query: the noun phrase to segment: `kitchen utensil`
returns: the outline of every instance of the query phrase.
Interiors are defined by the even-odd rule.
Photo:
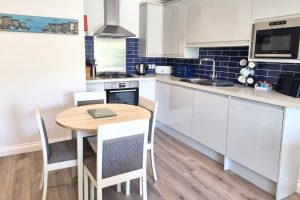
[[[96,71],[96,66],[92,66],[90,72],[90,76],[92,77],[96,77],[96,73],[97,69]]]
[[[136,74],[139,75],[145,75],[148,69],[149,69],[148,65],[143,63],[140,63],[136,65]]]

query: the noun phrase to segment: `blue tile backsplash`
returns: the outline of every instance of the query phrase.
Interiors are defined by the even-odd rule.
[[[92,36],[85,36],[85,55],[86,59],[94,59],[94,37]]]
[[[242,59],[247,58],[248,54],[248,47],[228,47],[206,48],[199,48],[199,59],[188,59],[166,58],[151,58],[139,57],[138,53],[139,39],[137,38],[126,38],[126,70],[129,75],[135,73],[135,65],[141,62],[148,64],[164,65],[179,66],[190,66],[194,68],[194,77],[205,78],[209,78],[212,72],[211,67],[213,63],[205,62],[200,66],[200,59],[208,57],[209,58],[213,58],[216,62],[216,72],[219,78],[225,80],[230,80],[236,83],[238,78],[240,69],[239,62]],[[300,64],[272,63],[257,63],[257,67],[255,69],[255,80],[265,80],[273,82],[275,85],[277,84],[279,75],[286,72],[295,73],[300,73]],[[86,58],[94,58],[93,41],[93,37],[87,36],[85,41],[86,51]],[[154,73],[154,70],[149,70],[148,73]]]

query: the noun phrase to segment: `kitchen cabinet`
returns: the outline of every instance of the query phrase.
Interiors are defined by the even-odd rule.
[[[199,48],[185,48],[185,31],[186,23],[185,19],[186,15],[186,11],[185,2],[182,0],[180,1],[173,2],[166,4],[163,8],[163,56],[171,58],[198,58],[199,54]]]
[[[231,98],[229,105],[228,132],[227,143],[227,156],[234,161],[241,164],[263,176],[277,183],[281,143],[283,118],[283,110],[281,107],[235,98]]]
[[[157,81],[156,94],[156,100],[158,103],[158,107],[157,120],[160,122],[189,137],[191,137],[192,110],[193,102],[193,90],[186,88],[178,86],[161,83]]]
[[[171,85],[163,83],[157,82],[156,83],[155,98],[158,103],[157,116],[158,117],[156,117],[158,121],[166,125],[168,124],[169,114],[170,99],[170,95]]]
[[[241,46],[248,45],[250,40],[252,10],[253,0],[242,0],[244,1],[236,0],[186,0],[187,13],[186,22],[186,42],[188,47],[230,46]]]
[[[162,46],[163,19],[163,6],[159,4],[143,3],[141,3],[139,9],[139,21],[140,19],[139,26],[139,35],[140,39],[139,44],[139,55],[142,57],[162,57]]]
[[[154,100],[155,100],[155,86],[156,82],[155,79],[150,79],[152,80],[139,80],[139,96],[142,96],[149,99]]]
[[[225,155],[226,149],[227,125],[228,109],[228,98],[227,96],[210,93],[202,91],[195,91],[194,95],[193,108],[192,133],[192,138],[197,141],[214,150],[223,155]]]
[[[280,17],[283,16],[300,14],[300,1],[298,0],[283,0],[285,1],[279,0],[254,0],[253,11],[253,21],[268,18]]]

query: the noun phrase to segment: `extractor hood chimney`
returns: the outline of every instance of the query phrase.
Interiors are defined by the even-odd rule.
[[[133,37],[136,35],[120,26],[119,25],[119,0],[104,0],[104,26],[93,35],[100,38],[118,38],[129,37]]]

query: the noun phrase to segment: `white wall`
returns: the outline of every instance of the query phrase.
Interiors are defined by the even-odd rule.
[[[79,19],[80,35],[67,35],[27,33],[0,32],[0,85],[1,89],[0,96],[0,156],[6,153],[12,153],[16,144],[19,148],[23,145],[32,145],[40,141],[34,116],[34,108],[35,104],[39,104],[43,115],[48,126],[49,139],[54,139],[66,137],[69,132],[56,125],[55,118],[56,114],[65,108],[70,107],[73,103],[72,95],[74,91],[81,91],[85,90],[85,83],[83,21],[83,0],[74,1],[70,0],[5,0],[0,2],[0,13],[17,14],[63,18]]]
[[[132,32],[138,37],[139,31],[139,4],[144,1],[146,0],[120,0],[120,25],[128,30]],[[88,17],[88,21],[89,29],[88,34],[92,36],[94,33],[104,25],[104,13],[103,0],[84,0],[84,13],[89,16]]]

